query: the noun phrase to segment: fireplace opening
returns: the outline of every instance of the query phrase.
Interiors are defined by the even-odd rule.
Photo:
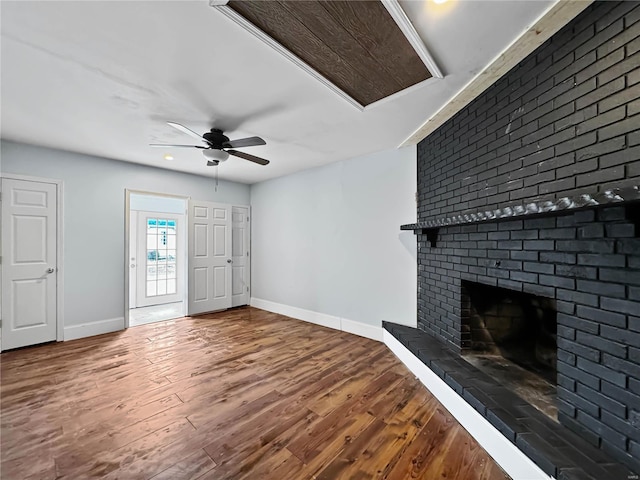
[[[557,421],[556,391],[557,329],[555,300],[548,298],[487,285],[462,281],[462,300],[463,358],[513,391],[526,401],[553,419]]]

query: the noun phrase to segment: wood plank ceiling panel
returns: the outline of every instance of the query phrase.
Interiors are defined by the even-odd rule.
[[[315,0],[302,2],[294,0],[262,1],[258,0],[231,0],[228,6],[252,24],[286,48],[331,82],[358,102],[365,106],[431,77],[426,67],[380,1],[337,1]]]

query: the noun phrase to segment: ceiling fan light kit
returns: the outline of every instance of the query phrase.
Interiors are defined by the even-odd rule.
[[[222,162],[226,161],[229,157],[229,153],[223,150],[211,149],[204,149],[203,152],[204,157],[211,161]]]
[[[168,125],[180,131],[201,141],[204,145],[183,145],[149,144],[153,147],[161,147],[165,148],[170,147],[192,148],[201,149],[205,158],[207,159],[207,166],[216,166],[221,162],[225,161],[232,155],[252,162],[261,165],[268,165],[270,161],[259,157],[235,150],[233,149],[263,145],[267,144],[261,137],[249,137],[235,140],[231,140],[219,129],[213,128],[208,132],[201,135],[180,124],[173,122],[167,122]]]

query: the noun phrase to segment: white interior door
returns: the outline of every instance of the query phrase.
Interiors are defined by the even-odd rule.
[[[211,311],[226,309],[231,307],[231,285],[232,275],[231,239],[232,235],[231,226],[231,205],[200,201],[190,200],[188,211],[188,253],[189,257],[188,294],[188,315],[194,315]]]
[[[56,340],[57,318],[57,184],[2,178],[2,350],[9,349]]]
[[[232,206],[232,306],[234,307],[249,304],[250,268],[249,241],[250,237],[249,226],[249,207]]]
[[[142,307],[177,302],[181,301],[183,297],[181,277],[183,264],[179,261],[182,257],[179,252],[184,248],[181,234],[182,230],[182,216],[168,213],[148,212],[139,211],[137,217],[137,260],[135,264],[137,288],[136,293],[136,307]]]

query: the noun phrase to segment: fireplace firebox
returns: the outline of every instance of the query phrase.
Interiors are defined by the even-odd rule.
[[[556,391],[557,359],[557,316],[555,299],[474,282],[462,281],[462,302],[461,329],[470,337],[469,347],[462,350],[463,358],[513,391],[529,403],[553,419],[557,421]]]

